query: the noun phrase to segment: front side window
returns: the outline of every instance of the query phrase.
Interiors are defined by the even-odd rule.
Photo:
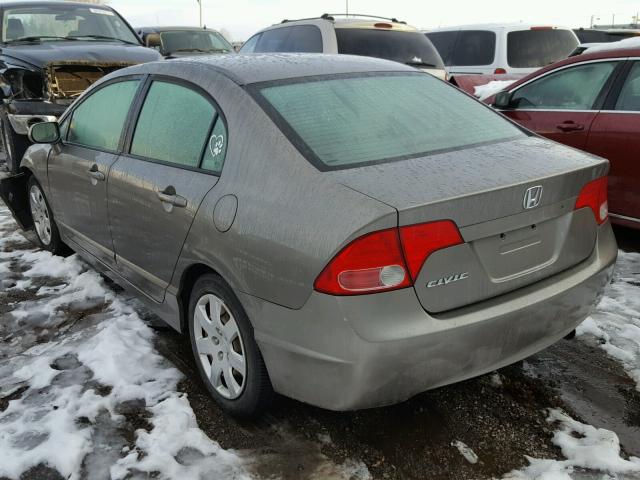
[[[204,96],[193,90],[181,85],[155,80],[151,85],[140,113],[131,145],[131,154],[142,157],[194,168],[199,167],[205,145],[209,139],[209,134],[216,116],[215,108]]]
[[[334,77],[317,77],[313,79],[298,79],[282,84],[268,84],[257,88],[256,97],[283,131],[309,160],[322,170],[341,168],[423,156],[431,153],[524,136],[522,131],[493,111],[455,88],[428,75],[420,73]]]
[[[345,54],[367,56],[385,59],[418,67],[435,68],[443,68],[444,64],[436,49],[428,38],[423,34],[417,31],[398,31],[379,29],[349,28],[336,28],[335,30],[338,46],[338,53]]]
[[[640,62],[634,62],[617,100],[615,108],[616,110],[629,111],[640,111]]]
[[[245,42],[242,46],[239,51],[239,53],[254,53],[257,43],[260,38],[262,34],[261,33],[255,35]]]
[[[67,140],[72,143],[105,151],[117,151],[126,119],[139,84],[139,80],[129,80],[107,85],[91,94],[74,110],[68,129]]]
[[[512,97],[512,104],[519,109],[551,109],[574,110],[591,110],[602,88],[616,66],[617,62],[599,62],[575,66],[552,73],[530,83],[515,91]]]
[[[571,30],[551,29],[529,29],[531,30],[512,31],[507,34],[507,63],[514,68],[540,68],[565,58],[578,46],[578,41],[575,35]]]
[[[290,52],[313,53],[323,53],[321,30],[314,25],[299,25],[297,26],[283,27],[263,32],[256,46],[254,51],[262,53],[273,52]]]
[[[140,44],[139,40],[122,19],[114,11],[98,6],[79,6],[70,4],[68,5],[59,5],[10,8],[4,11],[2,22],[2,42],[25,41],[53,41],[63,39],[75,39],[103,41],[108,38],[126,43]]]

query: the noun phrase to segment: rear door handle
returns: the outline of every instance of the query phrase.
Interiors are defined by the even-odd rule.
[[[174,193],[166,193],[167,188],[165,191],[161,191],[157,193],[157,195],[161,202],[172,205],[179,208],[185,208],[187,205],[187,200],[183,197]]]
[[[104,173],[103,173],[98,170],[98,167],[95,163],[88,172],[89,176],[93,179],[99,181],[104,181],[106,177],[105,177]]]
[[[576,123],[572,121],[568,121],[561,124],[557,125],[557,129],[558,129],[564,132],[576,131],[580,131],[584,130],[584,125]]]

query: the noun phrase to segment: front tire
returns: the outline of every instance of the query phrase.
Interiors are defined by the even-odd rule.
[[[245,312],[232,290],[218,275],[206,274],[198,279],[191,292],[189,306],[189,332],[194,358],[203,383],[216,402],[227,412],[236,416],[257,416],[265,410],[271,402],[274,394],[263,359],[254,338],[253,329]]]
[[[60,237],[59,232],[52,213],[43,191],[40,185],[32,175],[28,182],[28,197],[30,210],[34,224],[34,228],[39,246],[55,255],[64,255],[67,249]]]

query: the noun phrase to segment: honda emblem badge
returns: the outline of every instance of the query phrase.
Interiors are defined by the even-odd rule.
[[[539,185],[540,186],[535,186],[528,188],[525,192],[523,204],[524,209],[531,209],[536,207],[540,204],[542,196],[543,187]]]

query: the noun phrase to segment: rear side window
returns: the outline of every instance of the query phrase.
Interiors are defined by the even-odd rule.
[[[253,53],[255,50],[257,43],[261,36],[261,34],[257,34],[255,35],[245,42],[239,51],[239,53]]]
[[[254,52],[293,52],[316,53],[323,53],[321,30],[314,25],[299,25],[297,26],[285,27],[277,28],[263,32],[255,47]]]
[[[494,62],[496,42],[496,34],[490,31],[472,30],[460,31],[458,35],[453,53],[450,60],[450,66],[475,66],[490,65]]]
[[[68,128],[67,140],[73,143],[96,149],[115,152],[118,148],[124,125],[127,116],[133,99],[139,85],[138,79],[111,84],[99,89],[80,104],[75,110]]]
[[[453,51],[458,33],[458,31],[445,31],[441,32],[432,32],[425,34],[430,40],[438,51],[445,65],[449,66],[451,61]]]
[[[213,106],[205,97],[191,89],[177,84],[154,80],[148,92],[137,123],[130,150],[133,155],[194,168],[199,166],[205,145],[209,140],[209,133],[216,116],[216,112]]]
[[[549,74],[522,87],[514,92],[512,99],[513,104],[519,109],[552,109],[575,110],[591,110],[602,88],[616,66],[617,62],[600,62],[581,65],[565,69]]]
[[[335,28],[339,53],[375,57],[394,61],[419,67],[435,68],[443,68],[443,63],[436,49],[428,38],[418,31],[400,31],[377,29],[349,28]]]
[[[268,85],[261,88],[257,98],[284,132],[307,158],[321,170],[327,170],[422,156],[434,152],[467,147],[481,143],[506,140],[524,135],[520,130],[496,113],[453,87],[422,73],[375,75],[333,78],[322,77],[309,80],[297,80],[284,84]]]
[[[510,66],[516,68],[537,68],[542,67],[569,56],[578,45],[578,41],[573,32],[569,30],[551,29],[543,29],[535,30],[512,31],[507,34],[507,61]]]
[[[640,111],[640,62],[635,62],[627,78],[616,103],[615,109],[625,111]]]

